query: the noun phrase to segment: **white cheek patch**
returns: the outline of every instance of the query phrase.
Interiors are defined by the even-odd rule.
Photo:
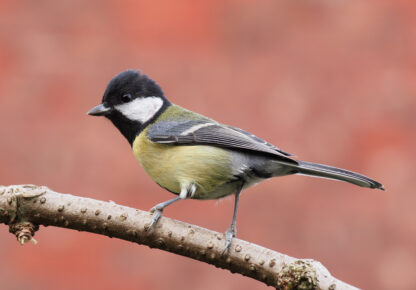
[[[137,98],[132,101],[131,102],[115,106],[116,111],[117,110],[127,118],[133,121],[138,121],[144,123],[151,119],[161,108],[163,105],[163,100],[159,97],[146,97],[142,98]]]

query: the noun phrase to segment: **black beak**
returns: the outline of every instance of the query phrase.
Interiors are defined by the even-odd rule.
[[[87,113],[88,115],[97,116],[104,116],[109,114],[112,110],[111,108],[107,107],[106,107],[102,104],[99,105],[93,108],[89,111]]]

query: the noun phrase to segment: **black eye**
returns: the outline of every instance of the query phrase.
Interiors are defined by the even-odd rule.
[[[125,94],[121,97],[121,101],[124,103],[130,102],[132,98],[131,94]]]

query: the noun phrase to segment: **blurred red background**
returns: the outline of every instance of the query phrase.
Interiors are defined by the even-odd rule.
[[[127,143],[110,122],[87,116],[86,112],[100,101],[107,82],[117,73],[128,68],[139,68],[160,84],[171,101],[225,123],[246,129],[305,160],[325,163],[361,172],[384,183],[386,192],[360,188],[344,183],[294,176],[270,180],[246,191],[241,200],[238,222],[238,237],[296,257],[313,258],[322,262],[335,276],[356,286],[368,289],[416,289],[416,275],[415,160],[416,130],[416,5],[414,1],[191,1],[0,1],[0,183],[5,185],[28,183],[46,185],[55,190],[119,203],[146,210],[173,196],[152,182],[136,162]],[[40,244],[21,247],[3,224],[0,228],[0,289],[264,289],[259,282],[180,256],[106,237],[57,228],[43,228],[35,235]],[[233,199],[221,201],[185,201],[168,208],[164,215],[222,232],[226,230],[232,215]]]

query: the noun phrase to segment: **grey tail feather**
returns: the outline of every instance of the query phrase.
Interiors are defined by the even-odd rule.
[[[303,161],[297,161],[299,164],[298,170],[298,174],[302,174],[312,176],[326,178],[348,182],[359,186],[373,188],[377,189],[384,190],[384,188],[382,184],[378,182],[363,175],[357,173],[342,169],[326,165]]]

